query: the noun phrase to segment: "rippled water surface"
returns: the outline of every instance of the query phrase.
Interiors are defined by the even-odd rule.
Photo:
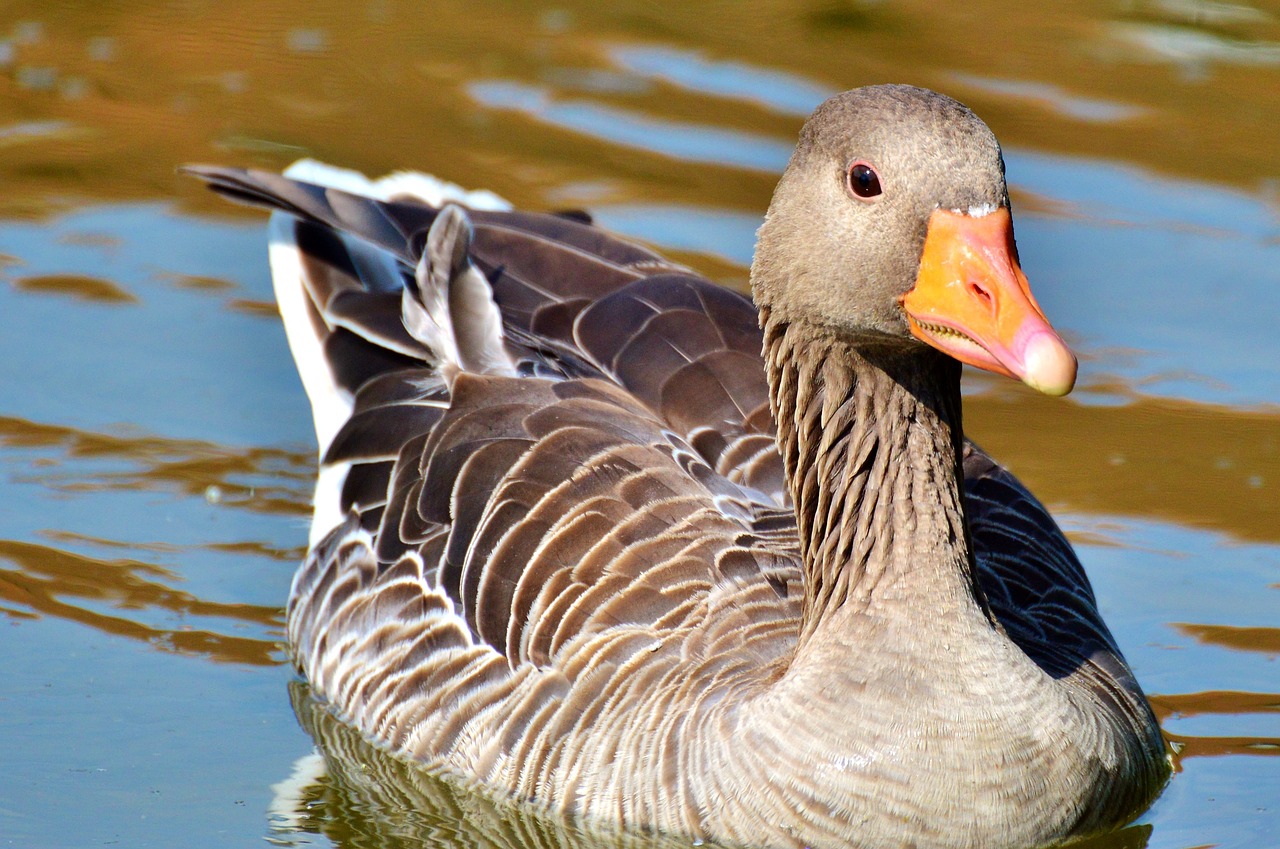
[[[798,2],[578,3],[227,0],[85,3],[16,0],[0,11],[0,708],[0,845],[24,847],[318,845],[617,846],[613,839],[499,809],[386,761],[312,709],[284,662],[281,608],[305,538],[314,449],[309,414],[271,304],[262,215],[228,206],[173,172],[191,160],[279,168],[306,154],[375,174],[406,166],[496,190],[522,206],[590,208],[604,225],[654,244],[729,286],[744,287],[754,231],[805,114],[828,93],[869,82],[906,81],[947,91],[975,108],[1005,142],[1023,260],[1043,307],[1082,354],[1082,385],[1067,401],[1046,399],[981,374],[968,376],[968,430],[1049,502],[1077,542],[1112,627],[1154,702],[1179,758],[1171,787],[1137,824],[1091,847],[1273,847],[1280,836],[1280,151],[1280,5],[1173,0],[1061,3],[802,0]],[[299,722],[352,765],[324,773]]]

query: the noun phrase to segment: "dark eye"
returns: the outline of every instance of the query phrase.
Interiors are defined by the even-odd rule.
[[[849,167],[847,174],[847,187],[850,193],[861,200],[869,200],[881,194],[882,190],[878,174],[872,166],[863,161],[857,161]]]

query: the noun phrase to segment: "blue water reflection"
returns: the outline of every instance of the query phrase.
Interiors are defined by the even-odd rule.
[[[0,253],[22,258],[2,271],[11,280],[46,275],[76,275],[108,279],[139,301],[135,305],[91,302],[0,284],[0,314],[22,316],[22,321],[0,336],[0,381],[10,385],[41,385],[46,391],[11,393],[3,413],[37,421],[101,430],[137,420],[138,409],[148,410],[148,427],[189,438],[241,445],[263,443],[290,426],[302,446],[310,441],[308,408],[294,390],[297,384],[282,333],[274,323],[227,306],[238,298],[272,302],[260,222],[211,226],[159,204],[116,204],[85,208],[47,221],[0,221]],[[239,268],[244,274],[226,286],[181,286],[183,278],[219,280]],[[187,404],[170,403],[175,392],[185,393]],[[210,411],[240,409],[235,417],[215,415]],[[228,264],[228,257],[241,257],[240,265]]]
[[[711,96],[757,103],[784,114],[806,116],[822,101],[836,92],[835,88],[817,83],[793,74],[736,61],[712,61],[694,52],[666,46],[640,45],[623,45],[610,49],[609,56],[619,67],[633,74],[654,79]]]
[[[561,100],[554,97],[549,89],[511,81],[489,81],[469,84],[468,93],[481,104],[494,109],[515,111],[611,143],[657,153],[674,159],[775,173],[784,167],[791,153],[792,143],[737,131],[655,118],[618,108],[580,100]]]

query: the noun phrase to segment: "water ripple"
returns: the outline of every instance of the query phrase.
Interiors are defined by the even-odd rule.
[[[0,613],[21,619],[52,616],[94,628],[102,632],[142,641],[169,652],[198,655],[215,661],[257,665],[278,665],[282,660],[276,639],[282,629],[282,613],[279,608],[239,603],[222,603],[204,600],[171,586],[179,579],[167,570],[150,563],[126,559],[98,559],[39,544],[0,539],[0,562],[10,562],[14,568],[0,568]],[[124,615],[125,610],[136,616],[139,611],[162,611],[177,615],[183,624],[175,628],[157,627]],[[222,630],[248,624],[273,635],[268,639],[229,635]],[[224,621],[220,629],[194,627],[190,622],[205,619]]]
[[[506,80],[488,80],[468,84],[466,90],[475,101],[491,109],[514,111],[559,127],[615,144],[662,155],[674,159],[773,173],[785,167],[793,147],[792,142],[717,127],[660,119],[611,106],[579,100],[557,100],[547,88]]]
[[[1065,117],[1088,123],[1112,123],[1129,120],[1149,114],[1149,109],[1131,104],[1097,98],[1074,95],[1058,85],[1019,80],[995,78],[957,72],[951,77],[961,84],[983,91],[1044,106]]]
[[[825,99],[836,93],[835,89],[792,74],[736,61],[712,61],[695,52],[664,46],[624,45],[610,50],[610,57],[619,66],[634,73],[708,95],[760,104],[780,113],[806,117]]]
[[[83,275],[40,275],[16,278],[12,284],[16,289],[27,292],[49,294],[102,303],[127,304],[138,303],[138,298],[127,290],[107,280]]]
[[[1159,61],[1168,61],[1194,71],[1209,63],[1218,63],[1249,67],[1269,67],[1280,66],[1280,43],[1269,41],[1246,41],[1182,26],[1142,23],[1117,23],[1112,26],[1111,33],[1114,39],[1136,47],[1146,56]]]
[[[203,499],[213,487],[218,491],[220,501],[255,512],[298,517],[310,515],[310,488],[314,475],[314,460],[309,453],[259,447],[233,448],[195,440],[167,439],[162,437],[106,434],[0,416],[0,445],[16,449],[58,449],[57,455],[46,455],[39,465],[38,483],[55,491],[83,493],[119,490],[138,491],[173,491]],[[74,469],[64,471],[58,468],[66,459],[77,459]]]

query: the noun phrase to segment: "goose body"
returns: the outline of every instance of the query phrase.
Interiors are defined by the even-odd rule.
[[[311,548],[288,599],[288,634],[296,664],[337,715],[395,754],[550,809],[628,827],[764,846],[1007,847],[1038,845],[1124,823],[1151,802],[1169,768],[1153,713],[1101,618],[1081,564],[1048,513],[1010,473],[962,436],[957,357],[1060,395],[1071,387],[1075,364],[1036,308],[1015,261],[1000,150],[986,125],[953,100],[920,89],[883,85],[836,96],[810,118],[761,230],[752,276],[756,305],[582,219],[502,210],[494,198],[404,184],[345,182],[350,192],[294,177],[221,169],[193,169],[222,194],[273,208],[271,266],[292,349],[315,411],[321,461]]]

